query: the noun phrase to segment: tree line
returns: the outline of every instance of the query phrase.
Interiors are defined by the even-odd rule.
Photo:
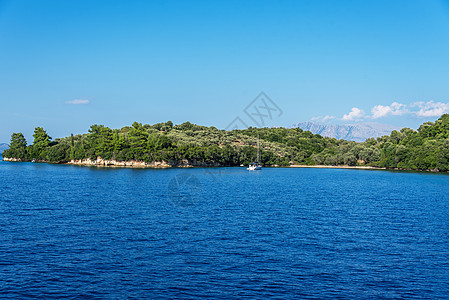
[[[228,131],[198,125],[187,122],[175,126],[171,121],[151,125],[135,122],[130,126],[126,126],[120,129],[112,129],[102,125],[92,125],[86,134],[72,135],[65,138],[53,140],[42,127],[36,127],[33,135],[34,141],[29,146],[22,133],[13,133],[11,137],[10,149],[3,151],[3,157],[15,158],[25,161],[35,160],[56,163],[62,163],[74,160],[103,158],[121,161],[135,160],[148,162],[165,161],[175,166],[185,160],[194,165],[203,166],[236,166],[254,161],[256,157],[257,136],[260,136],[261,162],[265,165],[274,165],[285,166],[290,164],[367,166],[419,170],[449,171],[449,115],[445,114],[435,121],[422,124],[417,131],[405,127],[399,131],[392,131],[390,135],[377,138],[371,138],[361,143],[325,137],[297,128],[252,128]]]

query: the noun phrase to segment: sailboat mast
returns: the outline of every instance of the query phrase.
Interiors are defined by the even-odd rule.
[[[257,148],[257,161],[259,164],[260,160],[260,156],[259,143],[259,135],[258,133]]]

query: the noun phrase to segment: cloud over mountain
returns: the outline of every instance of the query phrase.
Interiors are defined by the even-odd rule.
[[[414,113],[419,117],[438,117],[442,115],[442,114],[449,113],[449,103],[447,103],[428,101],[430,102],[416,102],[411,105],[413,107],[418,107],[420,110]]]
[[[363,110],[357,107],[353,107],[350,112],[342,116],[341,120],[346,121],[360,121],[366,119],[370,119],[374,120],[390,116],[414,115],[421,118],[426,117],[438,117],[446,113],[449,113],[449,103],[438,102],[430,101],[426,102],[420,101],[422,102],[416,102],[409,105],[401,103],[395,102],[389,105],[376,105],[371,108],[371,115],[366,114]],[[324,118],[321,119],[317,118],[312,118],[313,121],[320,121],[325,122]],[[326,116],[327,120],[334,116]]]
[[[342,120],[360,120],[364,118],[365,116],[365,112],[362,110],[356,107],[354,107],[349,113],[344,115],[342,118]]]

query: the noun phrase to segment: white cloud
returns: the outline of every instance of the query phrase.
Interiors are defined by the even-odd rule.
[[[335,119],[335,116],[325,115],[327,116],[320,116],[311,118],[312,121],[316,121],[325,122],[330,120]]]
[[[449,103],[446,103],[429,101],[427,102],[416,102],[410,105],[413,107],[417,107],[421,110],[414,112],[418,117],[438,117],[446,113],[449,113]]]
[[[391,105],[387,106],[379,105],[375,105],[371,110],[372,115],[371,117],[372,119],[376,119],[390,115],[402,115],[408,112],[408,111],[405,104],[397,103],[399,102],[393,102]]]
[[[406,115],[427,118],[439,117],[444,114],[449,114],[449,103],[429,101],[426,102],[420,101],[408,105],[396,102],[394,102],[389,105],[376,105],[371,108],[371,114],[366,115],[364,111],[354,106],[349,113],[343,115],[343,117],[339,120],[348,121],[359,121],[363,119],[377,119],[389,116],[399,116]],[[336,118],[332,116],[320,116],[312,118],[312,121],[319,121],[324,122]]]
[[[73,99],[75,100],[67,101],[64,103],[77,105],[84,104],[88,104],[89,102],[89,100],[83,99]]]
[[[327,115],[323,117],[322,121],[325,122],[329,120],[335,119],[335,117],[333,116]]]
[[[361,119],[365,116],[365,112],[362,110],[356,107],[354,107],[348,114],[344,114],[344,115],[342,118],[342,120],[359,120]]]

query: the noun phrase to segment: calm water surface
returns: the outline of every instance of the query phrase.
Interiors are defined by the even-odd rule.
[[[128,169],[107,169],[41,164],[0,162],[0,298],[195,298],[268,298],[448,298],[449,291],[449,176],[435,174],[333,169],[265,169],[259,172],[249,172],[242,168],[146,170]]]

